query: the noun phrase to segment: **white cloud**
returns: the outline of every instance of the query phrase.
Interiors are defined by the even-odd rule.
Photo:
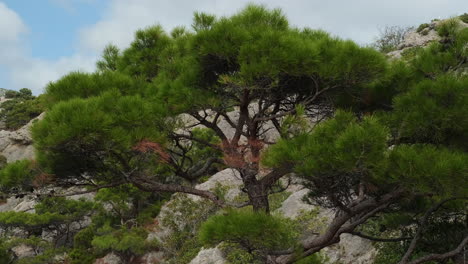
[[[26,45],[24,45],[25,39],[25,35],[28,31],[27,27],[18,14],[7,7],[4,3],[0,2],[0,67],[7,72],[1,75],[7,79],[7,84],[2,84],[2,88],[17,89],[25,87],[30,88],[34,94],[40,94],[47,83],[58,79],[65,74],[71,71],[79,70],[86,71],[93,71],[96,57],[91,55],[87,55],[84,53],[78,53],[69,57],[63,57],[56,60],[47,60],[35,58],[30,55]]]
[[[25,57],[19,58],[23,61],[18,61],[10,71],[10,83],[17,89],[24,87],[32,89],[35,94],[40,94],[49,82],[57,80],[62,76],[72,71],[94,71],[95,57],[85,56],[79,54],[68,57],[63,57],[57,60],[51,61]]]
[[[27,32],[27,28],[19,16],[12,10],[7,7],[4,3],[0,2],[0,43],[4,44],[5,43],[13,43],[18,42],[21,35],[22,34]]]
[[[234,1],[228,0],[108,0],[107,5],[100,20],[94,24],[82,28],[77,36],[78,48],[76,54],[53,61],[43,60],[32,58],[20,44],[21,35],[27,32],[27,28],[16,13],[0,2],[0,63],[9,68],[10,82],[14,88],[30,87],[37,93],[50,81],[54,81],[67,72],[80,69],[86,71],[93,71],[96,57],[109,42],[123,48],[127,47],[133,38],[134,33],[137,29],[160,23],[167,31],[178,25],[190,27],[194,11],[201,11],[215,14],[220,16],[233,14],[250,2],[265,4],[270,7],[281,7],[293,25],[302,27],[321,28],[341,37],[352,39],[363,44],[371,42],[378,33],[378,29],[387,25],[416,26],[435,18],[445,18],[468,11],[468,0],[391,0],[331,0],[327,1],[319,0],[240,0]],[[67,8],[79,2],[96,0],[51,0]]]
[[[222,15],[228,15],[234,13],[250,2],[264,4],[270,7],[279,7],[283,9],[292,24],[301,27],[321,28],[344,38],[349,38],[363,44],[371,42],[378,33],[378,28],[388,25],[414,26],[438,17],[447,17],[458,14],[463,10],[468,10],[468,0],[395,0],[391,1],[383,0],[358,0],[354,1],[342,0],[331,0],[327,1],[319,0],[261,0],[197,0],[111,0],[103,18],[95,24],[82,29],[80,33],[80,47],[87,51],[100,52],[109,42],[121,47],[125,47],[131,42],[135,30],[159,23],[167,30],[179,25],[190,26],[194,11],[202,11]]]

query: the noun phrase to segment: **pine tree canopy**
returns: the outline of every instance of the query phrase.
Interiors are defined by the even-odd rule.
[[[156,203],[155,194],[184,193],[200,196],[226,211],[207,220],[201,227],[200,243],[215,246],[221,242],[232,243],[253,254],[264,263],[294,263],[339,242],[342,234],[351,234],[376,241],[394,242],[398,247],[386,247],[394,263],[446,263],[458,261],[467,242],[468,156],[468,28],[463,29],[456,18],[440,24],[438,30],[442,39],[416,51],[413,57],[391,60],[375,49],[333,36],[324,31],[291,26],[282,10],[249,5],[238,13],[224,18],[196,12],[191,27],[178,27],[168,33],[158,25],[139,30],[128,48],[121,50],[112,45],[106,47],[94,73],[73,72],[47,86],[45,95],[48,109],[44,119],[36,123],[32,129],[37,161],[33,164],[13,163],[0,172],[0,184],[3,189],[31,188],[39,175],[52,175],[50,181],[58,185],[84,185],[120,209],[119,217],[102,211],[90,227],[80,232],[77,237],[86,237],[83,248],[75,247],[74,255],[94,247],[96,254],[115,251],[127,257],[140,254],[149,247],[145,241],[146,231],[123,223],[137,218],[140,211],[152,216],[153,208],[145,200]],[[292,175],[311,190],[305,198],[310,203],[333,209],[333,219],[320,234],[304,238],[290,230],[283,219],[271,213],[270,198],[278,187],[282,188]],[[243,184],[242,191],[248,201],[244,204],[226,201],[219,192],[196,189],[195,185],[224,168],[237,169]],[[37,226],[57,213],[53,211],[26,220]],[[0,223],[10,223],[14,217],[0,214]],[[15,178],[19,171],[26,171],[24,178]],[[133,203],[138,208],[133,211],[126,206]]]

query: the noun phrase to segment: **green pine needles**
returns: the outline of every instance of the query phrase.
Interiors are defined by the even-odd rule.
[[[402,59],[390,61],[378,50],[335,37],[321,30],[293,27],[281,10],[249,5],[232,16],[220,17],[196,12],[191,27],[177,27],[170,34],[157,25],[138,30],[129,48],[121,50],[111,45],[106,47],[94,73],[73,72],[48,85],[45,94],[33,100],[23,89],[24,102],[8,110],[14,117],[16,109],[29,113],[37,102],[48,109],[44,118],[33,125],[32,132],[37,160],[10,163],[0,171],[0,188],[7,194],[26,192],[50,184],[66,187],[79,186],[96,193],[94,201],[42,198],[34,213],[8,212],[0,213],[0,227],[25,230],[22,242],[32,244],[38,255],[19,263],[44,263],[47,257],[65,252],[68,263],[89,263],[112,252],[127,262],[137,262],[149,251],[162,251],[167,263],[189,263],[203,247],[219,247],[231,263],[324,263],[323,249],[339,242],[342,234],[350,234],[381,243],[377,263],[446,263],[459,261],[467,242],[468,114],[468,29],[456,18],[439,22],[436,29],[441,38],[423,47],[408,49]],[[303,201],[330,209],[335,213],[328,220],[299,223],[279,214],[278,209],[289,195],[288,178],[308,189]],[[229,190],[196,187],[216,173],[234,172],[240,182],[241,199],[231,199]],[[148,234],[155,228],[165,228],[169,235],[158,240],[147,240]],[[16,240],[4,235],[0,248],[0,256],[7,254]],[[382,51],[397,47],[403,32],[398,31],[382,47]],[[41,233],[58,230],[52,242],[41,242]],[[321,212],[316,208],[303,214],[317,220]],[[64,229],[84,220],[89,221],[78,229]],[[201,201],[185,194],[201,197]]]

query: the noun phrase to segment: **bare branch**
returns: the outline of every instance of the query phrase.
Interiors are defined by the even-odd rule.
[[[194,141],[199,143],[217,150],[221,150],[220,146],[213,144],[209,142],[195,137],[194,137],[191,132],[190,135],[181,134],[177,134],[175,133],[171,136],[175,139],[183,138],[185,139]]]
[[[66,197],[71,196],[84,194],[97,192],[98,190],[108,188],[116,187],[128,183],[125,181],[120,181],[113,183],[104,185],[100,185],[88,190],[74,192],[61,194],[56,194],[50,196],[52,197]]]
[[[468,236],[466,236],[461,242],[454,250],[441,254],[431,254],[420,258],[410,262],[407,264],[418,264],[431,261],[438,261],[447,259],[455,256],[459,254],[463,251],[465,247],[468,243]]]
[[[352,231],[354,232],[346,232],[346,233],[360,237],[366,239],[377,242],[398,242],[412,239],[412,237],[408,237],[390,238],[383,238],[375,237],[361,233],[362,232],[356,232]]]
[[[441,201],[430,208],[425,214],[421,220],[417,231],[416,234],[412,240],[406,252],[400,261],[399,264],[407,264],[410,258],[416,247],[416,245],[418,241],[421,237],[429,218],[431,214],[438,210],[442,205],[448,202],[459,199],[468,199],[468,197],[451,197],[453,198],[448,198]]]
[[[144,191],[153,192],[171,192],[175,193],[176,192],[190,194],[202,197],[212,201],[220,207],[226,207],[226,203],[213,193],[209,191],[200,190],[192,187],[175,184],[166,184],[155,182],[140,177],[138,178],[130,178],[131,182],[138,188]]]

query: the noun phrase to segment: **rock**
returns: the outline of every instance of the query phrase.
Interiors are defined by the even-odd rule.
[[[427,33],[426,35],[419,33],[414,30],[407,33],[402,44],[400,44],[399,49],[408,48],[406,47],[424,46],[431,42],[440,40],[440,37],[435,29],[429,30],[429,29],[425,32]]]
[[[27,124],[16,131],[12,131],[0,130],[0,154],[4,155],[9,163],[17,160],[26,159],[30,160],[34,159],[34,148],[32,144],[32,140],[30,132],[30,128],[35,121],[40,120],[44,117],[45,113],[43,113],[32,120]]]
[[[363,264],[372,263],[375,258],[377,251],[372,245],[370,241],[354,236],[347,234],[342,234],[340,237],[340,243],[326,248],[323,250],[323,254],[328,257],[328,263],[355,264]]]
[[[37,204],[37,201],[31,197],[25,197],[14,209],[13,207],[13,211],[18,212],[29,212],[34,213],[34,209],[36,204]]]
[[[25,159],[32,160],[34,159],[34,149],[33,145],[32,145],[11,144],[3,150],[2,153],[7,159],[8,163],[16,161]]]
[[[94,264],[124,264],[124,263],[120,257],[113,253],[110,253],[108,254],[102,258],[95,260]]]
[[[386,54],[389,58],[396,59],[400,59],[402,56],[402,54],[404,50],[395,50],[393,51],[392,51]]]
[[[403,42],[399,46],[398,44],[397,50],[392,51],[386,54],[387,56],[393,59],[398,59],[402,57],[402,53],[406,50],[413,47],[423,47],[428,45],[432,42],[441,40],[441,38],[438,34],[436,29],[437,25],[444,21],[433,21],[428,27],[424,29],[420,32],[413,30],[407,33],[404,38]],[[459,23],[461,28],[465,28],[468,27],[468,24],[461,21]]]
[[[155,218],[155,226],[150,231],[147,238],[148,241],[156,240],[163,243],[168,236],[174,231],[173,228],[181,230],[185,229],[186,226],[192,226],[201,221],[203,221],[209,216],[219,209],[210,202],[204,203],[205,199],[198,196],[178,193],[173,195],[169,201],[163,205],[158,216]],[[226,190],[225,197],[227,201],[234,201],[237,196],[241,193],[240,187],[242,183],[239,172],[233,169],[225,169],[211,176],[206,182],[196,185],[195,188],[201,190],[214,190],[219,187],[220,187]],[[167,219],[169,218],[171,223],[167,226]],[[193,208],[186,211],[186,207]],[[193,206],[195,203],[196,207]]]
[[[304,196],[308,193],[309,189],[303,189],[298,191],[291,194],[282,204],[282,205],[277,211],[283,214],[285,217],[293,219],[297,218],[301,213],[303,211],[309,211],[314,210],[317,208],[314,206],[306,203],[302,200]]]
[[[14,255],[16,255],[18,259],[35,256],[36,254],[34,248],[33,248],[30,246],[23,244],[19,244],[21,245],[16,246],[11,249],[13,251]]]
[[[23,199],[19,199],[14,197],[11,197],[7,199],[1,202],[3,203],[0,206],[0,212],[3,212],[12,211],[17,205],[23,201]]]
[[[33,196],[32,195],[28,195],[21,198],[11,197],[6,200],[6,202],[0,205],[0,212],[14,211],[17,212],[34,212],[34,208],[36,204],[36,202]]]
[[[226,260],[224,259],[223,254],[218,248],[211,248],[209,249],[202,249],[198,254],[189,264],[225,264]]]
[[[346,234],[342,234],[340,237],[340,243],[333,245],[322,250],[321,253],[327,257],[327,263],[356,264],[363,264],[372,263],[378,251],[373,247],[371,242],[362,238]],[[319,209],[317,223],[319,226],[322,222],[329,223],[334,215],[332,211],[321,208],[305,203],[303,200],[304,195],[306,195],[309,190],[307,189],[303,189],[293,193],[283,202],[281,207],[276,211],[281,213],[286,217],[293,219],[297,218],[302,213]]]
[[[228,189],[225,195],[226,200],[233,201],[241,192],[240,187],[243,183],[239,173],[237,170],[228,168],[221,171],[215,174],[209,178],[206,182],[196,185],[195,188],[201,190],[214,190],[218,187],[224,187]],[[202,199],[201,197],[192,195],[188,196],[194,200],[198,200]]]
[[[147,253],[140,258],[138,263],[145,264],[150,264],[163,263],[164,258],[164,253],[162,252],[151,252]]]

